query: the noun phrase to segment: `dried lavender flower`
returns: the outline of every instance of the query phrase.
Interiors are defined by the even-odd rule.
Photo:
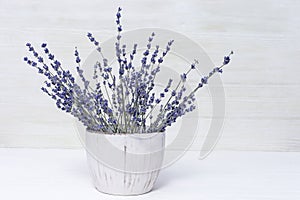
[[[88,129],[98,131],[120,133],[151,132],[156,132],[165,131],[167,127],[172,125],[179,118],[192,111],[197,107],[194,105],[195,99],[195,93],[207,83],[210,77],[217,73],[222,73],[225,65],[230,64],[232,52],[224,57],[222,65],[218,67],[213,68],[211,72],[206,76],[201,77],[197,86],[188,95],[185,85],[190,73],[194,71],[199,63],[197,60],[190,64],[187,71],[181,74],[179,82],[173,86],[174,81],[170,78],[163,90],[157,93],[153,92],[155,86],[155,79],[160,70],[161,66],[171,49],[174,40],[170,40],[166,45],[164,49],[160,49],[159,45],[153,46],[153,41],[156,33],[151,33],[147,41],[146,48],[141,54],[140,66],[135,66],[133,62],[137,53],[138,44],[134,44],[131,51],[127,51],[127,46],[121,42],[123,28],[121,22],[121,13],[122,9],[118,8],[116,15],[117,35],[115,45],[115,55],[118,63],[118,67],[114,67],[110,66],[108,60],[104,57],[100,43],[90,32],[86,34],[90,42],[95,46],[102,59],[93,66],[93,80],[97,82],[94,87],[85,76],[84,72],[81,66],[81,60],[79,52],[76,47],[74,52],[76,69],[79,81],[74,76],[70,71],[65,69],[60,61],[56,59],[55,55],[50,51],[47,43],[42,43],[40,46],[45,54],[44,56],[40,55],[30,43],[26,43],[26,47],[32,55],[33,59],[26,57],[22,58],[25,62],[46,78],[45,82],[41,89],[45,94],[55,101],[57,107],[65,112],[69,113],[75,117]],[[159,113],[155,117],[154,110],[158,109]]]

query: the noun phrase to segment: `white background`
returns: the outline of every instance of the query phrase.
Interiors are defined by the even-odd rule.
[[[32,69],[22,61],[23,56],[28,55],[24,44],[29,41],[36,45],[45,41],[49,43],[53,52],[60,58],[65,66],[74,67],[73,50],[76,45],[81,51],[83,59],[94,49],[85,36],[87,31],[91,31],[102,41],[111,37],[115,32],[114,18],[116,10],[119,5],[124,8],[123,17],[125,31],[139,28],[152,27],[165,28],[184,34],[201,45],[216,65],[222,62],[222,56],[231,50],[235,51],[231,65],[226,68],[222,77],[226,94],[226,116],[223,132],[223,136],[216,149],[235,150],[287,151],[300,151],[300,81],[299,77],[300,29],[299,16],[300,2],[293,0],[266,0],[258,1],[222,0],[150,1],[101,1],[91,0],[87,1],[59,0],[46,1],[32,0],[0,0],[0,114],[0,147],[80,147],[73,125],[73,118],[57,110],[54,103],[40,91],[43,79]],[[205,133],[208,129],[211,108],[209,94],[204,90],[200,108],[201,116],[201,123],[199,127],[199,133]],[[202,139],[200,135],[191,149],[199,150]]]

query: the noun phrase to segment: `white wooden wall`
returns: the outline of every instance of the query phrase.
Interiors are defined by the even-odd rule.
[[[226,95],[226,119],[223,130],[223,136],[218,145],[217,149],[236,150],[290,151],[300,151],[300,31],[300,1],[294,0],[188,0],[184,1],[168,0],[161,1],[157,0],[146,1],[130,0],[123,1],[77,0],[52,0],[48,1],[34,0],[0,0],[0,115],[0,147],[78,147],[79,143],[74,130],[72,118],[56,109],[54,103],[38,90],[43,81],[35,71],[23,63],[22,58],[27,53],[24,45],[28,40],[37,45],[44,41],[48,42],[53,50],[65,64],[72,66],[73,62],[73,46],[79,46],[83,58],[91,52],[92,48],[85,36],[87,31],[91,31],[100,37],[102,41],[107,39],[115,32],[114,17],[116,9],[120,4],[124,9],[124,27],[128,30],[147,27],[161,27],[179,32],[193,39],[203,47],[214,63],[218,64],[222,60],[222,56],[231,49],[235,51],[233,61],[222,76]],[[199,129],[201,134],[208,130],[210,113],[211,109],[209,96],[204,91],[201,106],[201,125]],[[191,149],[199,150],[202,139],[200,135]]]

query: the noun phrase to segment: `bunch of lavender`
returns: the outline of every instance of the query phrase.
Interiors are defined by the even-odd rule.
[[[197,87],[188,94],[186,94],[186,90],[185,83],[189,75],[196,67],[198,60],[191,63],[188,70],[180,76],[180,80],[177,84],[173,85],[173,80],[169,79],[168,83],[164,89],[159,93],[154,93],[155,83],[155,79],[160,70],[161,65],[171,49],[174,40],[170,40],[162,51],[158,45],[154,47],[152,43],[156,33],[152,33],[148,39],[147,47],[142,56],[140,66],[134,66],[133,62],[136,55],[138,45],[134,44],[133,48],[129,53],[126,49],[126,45],[121,43],[122,36],[121,13],[121,7],[116,14],[117,34],[115,48],[117,63],[118,66],[114,67],[108,65],[108,61],[102,53],[100,44],[91,33],[87,34],[88,39],[95,45],[101,58],[94,66],[93,81],[96,81],[94,88],[86,78],[80,65],[81,59],[76,47],[74,53],[78,78],[83,84],[78,82],[69,70],[64,69],[61,64],[50,51],[46,43],[40,44],[43,51],[43,56],[39,54],[31,44],[27,43],[28,50],[33,54],[33,60],[24,56],[24,61],[31,66],[37,69],[39,73],[46,77],[45,85],[40,89],[55,101],[58,108],[76,117],[88,130],[98,131],[109,133],[164,132],[167,127],[172,125],[178,118],[194,110],[195,93],[207,83],[210,77],[217,73],[222,73],[222,68],[230,62],[230,56],[233,52],[224,57],[222,65],[213,69],[208,75],[201,78]],[[154,116],[154,109],[159,109],[159,114]]]

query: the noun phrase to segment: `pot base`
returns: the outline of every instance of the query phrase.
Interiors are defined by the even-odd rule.
[[[87,154],[88,161],[90,172],[94,186],[99,191],[106,194],[122,196],[141,195],[149,192],[152,190],[155,183],[159,174],[159,170],[154,171],[145,173],[132,173],[119,171],[106,166],[93,158],[93,157]]]

